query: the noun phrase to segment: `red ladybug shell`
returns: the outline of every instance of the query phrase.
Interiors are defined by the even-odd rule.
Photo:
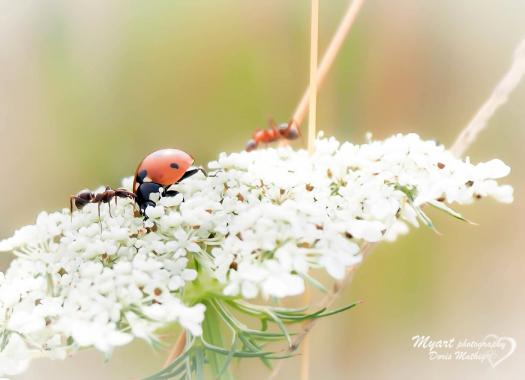
[[[144,177],[143,182],[153,182],[164,186],[168,186],[177,182],[191,166],[195,160],[190,155],[183,151],[176,149],[172,149],[168,148],[155,151],[147,156],[141,161],[136,170],[133,186],[134,193],[138,189],[137,176]]]

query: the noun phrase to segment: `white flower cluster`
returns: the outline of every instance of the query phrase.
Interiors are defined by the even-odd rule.
[[[129,200],[120,200],[117,205],[102,205],[100,222],[96,204],[89,204],[71,217],[68,210],[40,215],[35,225],[22,228],[11,238],[0,242],[0,251],[13,251],[17,257],[0,281],[0,375],[18,373],[26,367],[29,359],[36,356],[62,358],[81,347],[93,346],[106,353],[136,337],[153,340],[157,328],[177,321],[194,335],[200,335],[205,308],[201,303],[191,304],[185,297],[186,284],[202,276],[218,280],[225,295],[252,298],[260,294],[266,297],[283,297],[302,293],[309,268],[324,268],[336,279],[343,278],[346,268],[361,261],[360,248],[364,242],[390,241],[408,230],[407,224],[418,225],[418,220],[429,223],[420,206],[429,204],[456,215],[445,203],[470,203],[477,198],[490,196],[502,202],[512,202],[512,188],[495,182],[511,170],[498,159],[476,165],[455,157],[443,147],[432,141],[424,141],[412,133],[361,145],[341,144],[332,138],[317,140],[315,154],[286,147],[222,155],[208,166],[212,170],[208,176],[197,174],[172,187],[181,194],[174,197],[154,198],[158,205],[147,209],[148,220],[136,215]]]
[[[97,205],[91,203],[71,217],[68,209],[50,214],[40,213],[35,225],[23,227],[11,238],[0,243],[0,250],[13,250],[18,257],[11,264],[6,274],[0,276],[0,325],[7,345],[0,355],[0,373],[11,374],[23,369],[30,357],[41,355],[60,359],[81,347],[93,346],[106,353],[110,353],[113,347],[126,344],[134,337],[152,339],[152,332],[167,323],[178,321],[197,336],[201,333],[200,324],[204,317],[204,305],[185,306],[177,295],[188,281],[195,279],[197,272],[188,268],[185,248],[177,238],[184,230],[174,227],[171,237],[149,232],[141,218],[134,217],[132,205],[127,201],[120,201],[117,207],[113,206],[111,218],[106,204],[101,209],[101,223],[99,224]],[[6,355],[19,355],[19,360],[11,357],[3,359]],[[10,349],[15,343],[23,349]],[[23,354],[33,350],[32,355]]]

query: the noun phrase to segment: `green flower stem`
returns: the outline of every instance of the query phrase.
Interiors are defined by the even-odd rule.
[[[205,318],[203,322],[203,339],[207,342],[214,346],[220,347],[224,347],[222,333],[220,328],[222,319],[216,309],[211,302],[203,302],[206,306]],[[207,360],[214,375],[214,378],[222,380],[234,380],[228,369],[228,363],[231,359],[230,355],[226,356],[218,354],[215,352],[208,350],[206,353]]]

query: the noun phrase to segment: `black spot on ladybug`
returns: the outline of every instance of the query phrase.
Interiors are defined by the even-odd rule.
[[[142,171],[138,173],[136,177],[136,181],[139,183],[143,183],[143,182],[147,175],[147,170],[142,170]]]
[[[179,165],[175,162],[174,162],[170,164],[170,167],[174,169],[179,169]]]

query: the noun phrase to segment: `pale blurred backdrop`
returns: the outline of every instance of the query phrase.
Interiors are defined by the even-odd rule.
[[[280,121],[288,120],[308,81],[309,1],[227,0],[94,1],[2,0],[0,4],[0,238],[8,237],[17,227],[33,222],[38,212],[67,206],[67,196],[85,187],[117,186],[122,177],[132,175],[138,161],[151,150],[167,146],[180,147],[193,154],[202,165],[222,152],[241,150],[255,127],[264,127],[270,114]],[[525,273],[524,164],[525,84],[520,85],[507,104],[501,108],[468,154],[476,161],[500,158],[513,167],[509,181],[515,188],[516,201],[510,206],[487,201],[460,210],[480,226],[471,226],[432,212],[442,237],[422,227],[392,244],[382,244],[359,270],[354,282],[340,301],[341,305],[358,299],[366,301],[354,310],[321,322],[312,334],[312,379],[521,379],[525,377]],[[525,2],[521,0],[368,0],[319,94],[319,128],[346,141],[362,142],[368,130],[378,139],[409,130],[450,145],[509,65],[513,49],[525,33]],[[154,352],[140,341],[116,351],[108,363],[98,352],[86,351],[66,361],[35,361],[28,372],[16,379],[137,379],[158,370],[166,354]],[[423,351],[411,348],[411,336],[421,334],[440,339],[482,339],[489,333],[516,338],[517,352],[495,368],[480,362],[430,361]],[[346,7],[347,0],[321,1],[320,48],[323,52]],[[234,366],[239,379],[265,379],[269,373],[258,361],[247,361]],[[298,357],[285,362],[280,379],[298,378]],[[3,269],[12,257],[7,254],[1,258]]]

